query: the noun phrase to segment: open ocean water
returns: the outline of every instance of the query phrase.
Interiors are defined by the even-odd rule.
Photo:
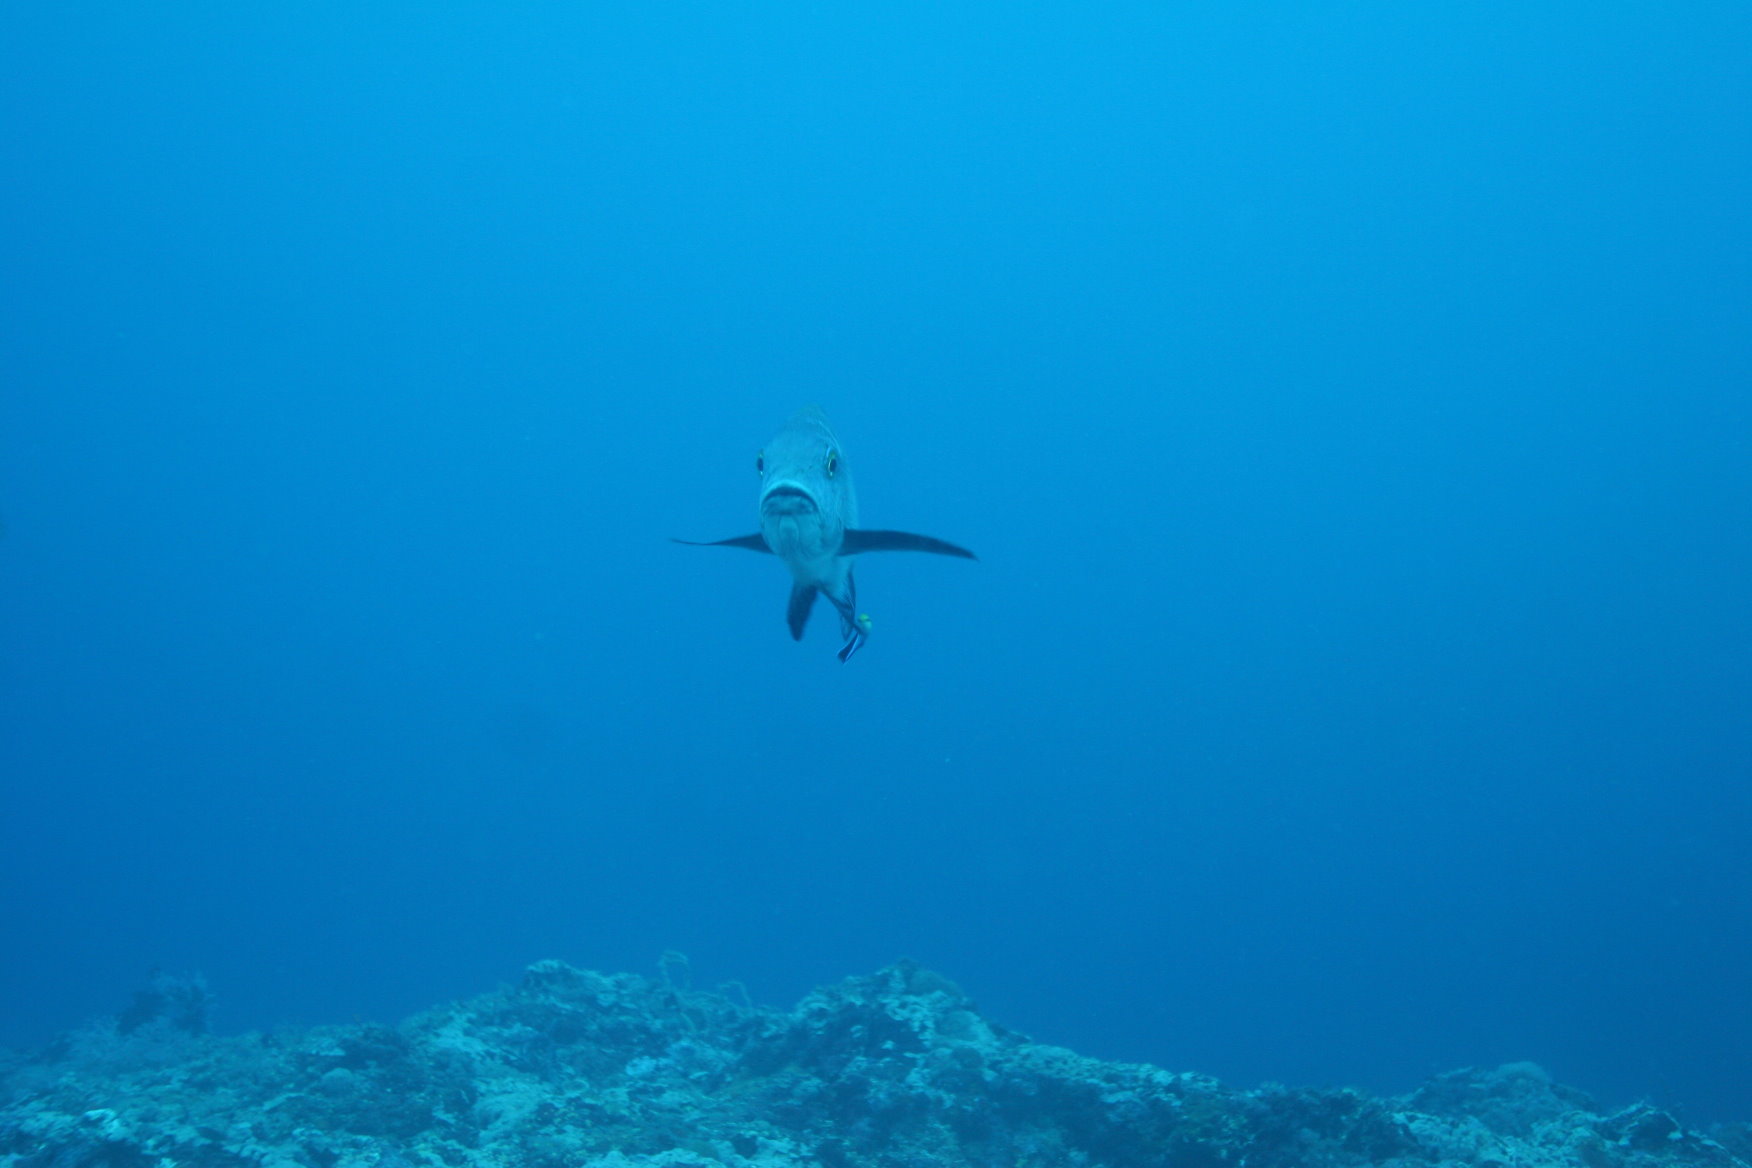
[[[539,958],[650,974],[666,950],[774,1005],[906,955],[962,984],[992,1020],[1084,1053],[1224,1077],[1405,1091],[1432,1071],[1526,1059],[1612,1103],[1647,1096],[1693,1121],[1752,1120],[1752,7],[1730,4],[69,4],[0,9],[0,1046],[24,1049],[125,1006],[154,968],[205,975],[217,1031],[398,1016],[490,988]],[[873,553],[857,569],[870,642],[845,666],[827,607],[797,645],[785,632],[786,572],[768,556],[673,545],[756,530],[756,454],[796,409],[816,402],[834,422],[869,526],[919,531],[974,549],[979,562]]]

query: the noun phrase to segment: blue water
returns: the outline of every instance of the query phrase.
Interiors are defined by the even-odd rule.
[[[8,5],[0,17],[0,933],[0,1044],[23,1047],[123,1005],[153,966],[206,973],[223,1029],[396,1016],[512,978],[532,959],[650,972],[666,948],[689,954],[697,984],[737,979],[772,1004],[907,954],[959,980],[996,1021],[1081,1051],[1232,1078],[1406,1090],[1432,1070],[1528,1058],[1610,1103],[1648,1095],[1695,1120],[1752,1116],[1752,148],[1752,8],[1632,5],[70,5]],[[873,639],[844,667],[830,613],[791,642],[780,566],[744,551],[673,546],[755,529],[754,451],[805,402],[835,421],[871,526],[917,530],[975,548],[981,562],[875,554],[858,569]]]

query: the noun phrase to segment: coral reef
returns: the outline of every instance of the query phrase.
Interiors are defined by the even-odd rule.
[[[659,979],[589,973],[551,960],[531,966],[517,986],[417,1015],[400,1026],[358,1025],[221,1038],[204,1032],[204,985],[160,978],[121,1022],[88,1028],[31,1057],[0,1058],[0,1168],[934,1168],[1073,1168],[1274,1168],[1365,1165],[1620,1168],[1746,1168],[1752,1136],[1744,1126],[1701,1135],[1646,1105],[1607,1115],[1530,1064],[1442,1075],[1404,1098],[1375,1098],[1352,1090],[1235,1089],[1198,1075],[1094,1060],[1011,1033],[985,1019],[953,983],[907,962],[811,994],[789,1013],[752,1006],[744,995],[691,990],[670,957]]]

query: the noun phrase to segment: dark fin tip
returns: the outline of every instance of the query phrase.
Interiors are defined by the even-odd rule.
[[[712,541],[693,541],[671,537],[671,542],[683,545],[704,547],[715,546],[735,547],[770,554],[771,550],[759,533]]]
[[[881,530],[850,529],[844,533],[841,554],[852,555],[875,551],[916,551],[977,560],[977,556],[970,550],[937,538],[908,532]]]

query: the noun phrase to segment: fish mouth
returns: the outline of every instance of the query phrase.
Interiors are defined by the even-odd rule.
[[[815,512],[820,510],[814,496],[802,488],[791,484],[778,484],[766,491],[761,498],[761,509],[763,513],[784,514],[798,514]]]

